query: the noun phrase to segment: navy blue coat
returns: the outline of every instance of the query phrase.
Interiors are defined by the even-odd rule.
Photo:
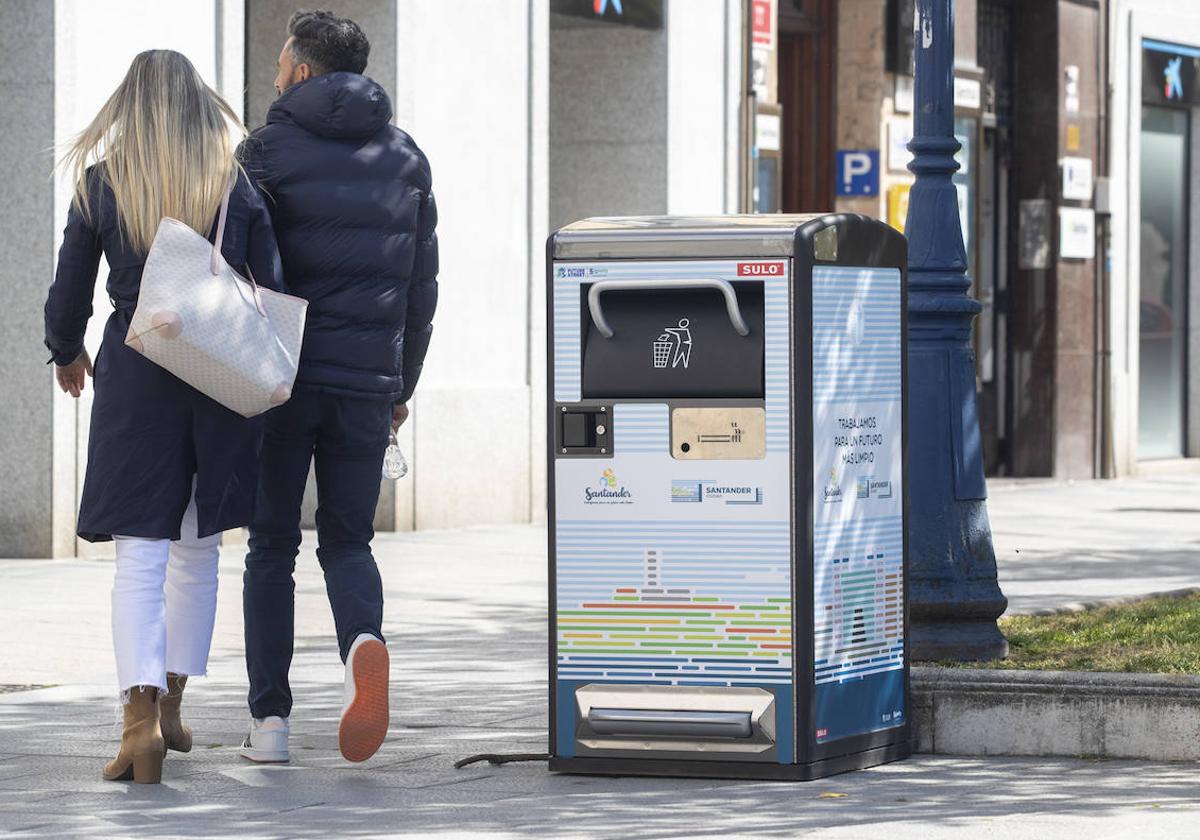
[[[95,384],[86,473],[77,528],[80,537],[91,541],[106,540],[115,535],[178,540],[181,521],[195,484],[199,537],[250,524],[253,511],[263,419],[245,419],[202,394],[123,344],[138,297],[145,256],[128,247],[117,219],[115,197],[92,168],[91,218],[70,208],[55,277],[45,305],[45,341],[55,363],[67,365],[81,354],[101,254],[109,264],[107,291],[113,306],[94,365]],[[260,286],[283,291],[282,272],[269,215],[259,192],[242,175],[232,192],[222,250],[225,259],[244,275],[247,266]]]
[[[289,88],[270,106],[266,125],[254,131],[241,147],[244,165],[267,195],[289,291],[310,301],[297,384],[332,392],[408,401],[416,386],[428,345],[437,295],[438,252],[435,230],[437,217],[428,162],[411,137],[391,124],[392,104],[381,86],[360,74],[337,72],[314,77]]]

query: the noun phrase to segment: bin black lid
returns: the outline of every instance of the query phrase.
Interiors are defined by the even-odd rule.
[[[786,257],[795,254],[797,231],[807,227],[814,231],[848,221],[855,226],[878,226],[883,231],[895,232],[880,221],[856,214],[817,213],[813,214],[749,214],[714,216],[675,216],[597,217],[578,221],[559,230],[552,237],[552,256],[556,259],[581,259],[703,257]]]

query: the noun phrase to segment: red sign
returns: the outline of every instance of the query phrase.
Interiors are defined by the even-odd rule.
[[[784,263],[780,262],[753,262],[751,263],[738,263],[737,268],[737,276],[742,277],[779,277],[784,275]]]
[[[772,0],[752,0],[751,7],[751,23],[753,44],[771,49],[775,47],[775,25],[773,4]]]

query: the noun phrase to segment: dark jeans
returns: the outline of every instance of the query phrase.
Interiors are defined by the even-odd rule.
[[[380,489],[382,463],[392,415],[392,404],[385,400],[345,396],[298,388],[289,402],[267,414],[259,484],[244,577],[244,621],[250,709],[255,718],[290,715],[292,700],[288,677],[293,650],[294,618],[294,566],[301,540],[300,513],[309,467],[314,458],[318,503],[317,513],[318,559],[323,570],[343,662],[354,639],[365,631],[381,638],[383,602],[381,579],[369,546],[374,535],[373,522]]]

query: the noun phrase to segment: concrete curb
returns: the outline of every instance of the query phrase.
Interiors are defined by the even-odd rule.
[[[1084,602],[1072,602],[1056,608],[1034,610],[1026,613],[1009,613],[1014,616],[1045,616],[1084,612],[1105,607],[1128,605],[1152,599],[1177,599],[1189,597],[1200,593],[1200,586],[1193,586],[1171,590],[1105,598]]]
[[[1200,676],[1079,672],[963,669],[916,667],[911,668],[914,738],[917,752],[954,755],[1084,756],[1175,761],[1200,761]]]

